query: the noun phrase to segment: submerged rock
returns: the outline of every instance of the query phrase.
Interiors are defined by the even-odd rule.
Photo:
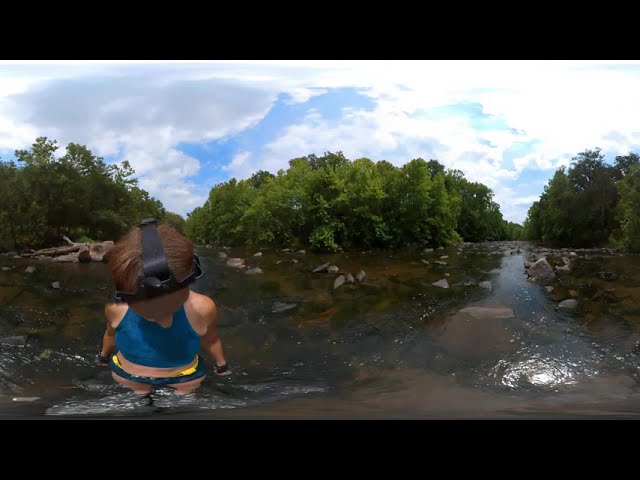
[[[491,281],[483,281],[478,284],[481,288],[487,289],[492,291],[493,288],[492,285]]]
[[[24,335],[20,336],[12,336],[0,338],[0,344],[5,345],[18,346],[23,347],[27,345],[28,341],[28,337]]]
[[[56,281],[51,284],[52,289],[53,288],[55,289],[59,289],[61,288],[60,286],[60,282],[58,281]]]
[[[499,268],[495,268],[488,272],[490,274],[498,274],[500,273],[500,269]]]
[[[12,269],[9,267],[2,267],[2,271],[8,271]]]
[[[258,252],[253,255],[255,257],[260,257],[262,256],[262,252]]]
[[[263,272],[264,271],[260,268],[258,267],[252,267],[254,268],[250,268],[247,270],[245,272],[246,275],[251,275],[262,274]]]
[[[552,286],[546,286],[545,289],[548,293],[550,293],[554,291],[554,287]]]
[[[461,314],[466,314],[471,316],[477,319],[500,318],[509,318],[514,317],[514,313],[511,308],[503,307],[466,307],[462,309],[457,312]]]
[[[334,282],[333,289],[335,290],[345,283],[346,279],[344,275],[341,275],[337,277]]]
[[[227,254],[224,252],[219,252],[218,254],[218,258],[223,259],[223,260],[227,259]]]
[[[436,286],[442,288],[449,288],[449,285],[447,280],[446,279],[442,279],[440,280],[431,284],[434,286]]]
[[[355,283],[355,279],[351,273],[347,273],[346,276],[346,283]]]
[[[339,267],[332,265],[327,268],[327,271],[330,273],[337,273],[339,271]]]
[[[288,311],[293,309],[297,307],[297,304],[288,304],[280,302],[274,302],[272,306],[272,313],[280,313]]]
[[[240,258],[229,258],[226,263],[228,266],[236,268],[244,268],[244,259]]]
[[[30,274],[35,272],[36,270],[37,269],[33,266],[28,266],[25,271],[25,273]]]
[[[312,273],[319,273],[325,271],[330,265],[330,263],[325,263],[317,267],[312,270]]]
[[[435,261],[432,263],[442,265],[447,265],[447,262],[441,261],[437,260],[439,261]]]
[[[366,276],[366,274],[364,270],[360,270],[356,276],[356,280],[360,283],[361,283],[365,280]]]
[[[576,308],[578,303],[577,300],[573,299],[567,299],[559,303],[558,307],[564,309],[574,309]]]
[[[430,262],[424,259],[421,259],[421,262],[426,265],[429,265],[430,263]]]

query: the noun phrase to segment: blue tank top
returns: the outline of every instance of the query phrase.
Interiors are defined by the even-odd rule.
[[[115,343],[124,358],[138,365],[161,368],[169,368],[183,366],[191,363],[199,351],[201,338],[188,321],[183,305],[179,310],[173,314],[173,319],[171,327],[165,328],[154,322],[146,320],[129,308],[121,321],[115,330]]]

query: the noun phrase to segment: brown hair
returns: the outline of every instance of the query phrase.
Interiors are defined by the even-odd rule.
[[[113,248],[109,253],[109,267],[111,275],[117,290],[133,293],[137,291],[137,280],[142,274],[142,235],[139,227],[134,227],[116,242]],[[158,226],[158,230],[168,264],[175,277],[180,281],[191,272],[193,262],[194,248],[191,242],[169,225],[164,224]]]

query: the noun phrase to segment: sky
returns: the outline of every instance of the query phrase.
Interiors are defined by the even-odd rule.
[[[0,158],[5,161],[13,159],[14,150],[29,147],[39,135],[54,139],[63,147],[72,142],[85,145],[108,162],[130,161],[143,188],[162,201],[167,209],[184,215],[204,203],[212,186],[232,178],[243,179],[260,169],[272,172],[287,168],[290,159],[315,153],[342,151],[348,159],[386,160],[399,166],[415,158],[436,159],[447,167],[462,170],[467,178],[492,187],[505,219],[521,223],[553,172],[581,151],[600,147],[610,163],[618,155],[640,151],[640,62],[636,61],[317,61],[8,61],[0,62]]]

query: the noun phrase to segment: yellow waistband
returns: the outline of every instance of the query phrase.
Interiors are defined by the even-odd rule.
[[[198,355],[196,355],[195,364],[191,367],[185,370],[172,375],[168,376],[168,378],[178,377],[190,375],[196,372],[199,363],[199,359]],[[122,367],[116,354],[112,358],[114,364],[121,368],[123,368]]]

